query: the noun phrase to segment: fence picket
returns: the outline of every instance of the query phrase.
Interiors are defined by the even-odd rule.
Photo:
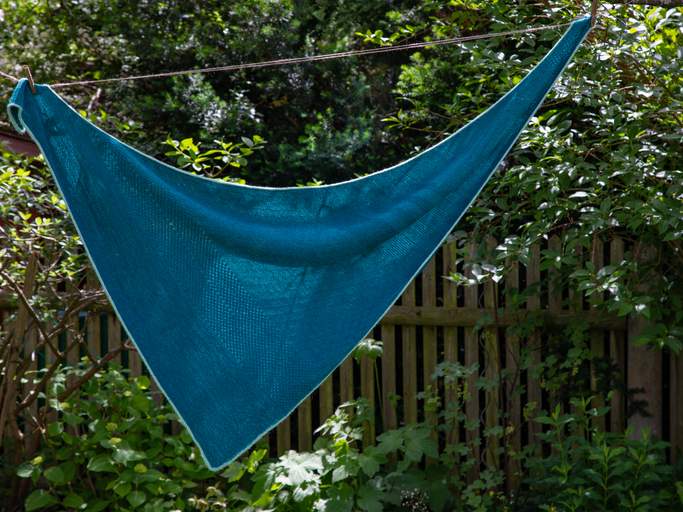
[[[438,393],[438,382],[430,380],[437,364],[437,330],[436,326],[423,326],[423,388],[426,393],[430,388]],[[436,307],[436,275],[435,260],[433,257],[422,271],[422,303],[423,307]],[[425,410],[425,421],[428,421],[435,426],[438,421],[439,410],[431,411]],[[438,437],[436,429],[432,429],[429,438],[432,442],[438,443]],[[426,464],[428,465],[437,463],[438,459],[427,457]]]
[[[444,360],[453,364],[458,362],[458,331],[457,327],[446,326],[444,329]],[[455,263],[457,255],[455,243],[451,243],[443,247],[443,269],[444,276],[449,276],[451,272],[456,272],[457,269]],[[444,280],[443,285],[443,308],[457,308],[458,288],[455,282],[448,280]],[[458,399],[457,380],[450,385],[452,386],[445,388],[444,406],[446,410],[449,410],[449,404],[456,404]],[[459,442],[459,430],[457,426],[452,431],[448,432],[449,444],[455,444]]]
[[[381,323],[381,339],[385,346],[380,362],[382,371],[378,388],[375,363],[367,356],[362,357],[360,365],[360,393],[374,406],[381,405],[382,432],[418,421],[418,403],[415,397],[419,389],[438,391],[440,383],[430,378],[440,358],[436,329],[443,329],[443,360],[456,363],[463,352],[465,366],[471,366],[483,359],[485,366],[467,380],[470,401],[465,406],[466,419],[480,421],[483,413],[485,422],[459,440],[459,428],[445,433],[449,444],[477,439],[485,427],[491,429],[499,424],[502,411],[506,409],[509,438],[508,454],[522,451],[522,399],[518,395],[503,407],[498,391],[481,402],[475,383],[481,374],[488,379],[496,377],[501,361],[512,375],[517,372],[522,347],[533,346],[533,366],[541,363],[541,343],[539,333],[534,333],[524,340],[507,333],[503,339],[487,336],[483,348],[479,342],[479,333],[472,329],[484,311],[491,312],[497,307],[498,287],[493,282],[486,283],[481,305],[478,285],[459,288],[453,281],[442,280],[443,302],[437,305],[437,285],[436,264],[433,259],[424,268],[421,276],[422,306],[416,307],[416,284],[412,281],[402,295],[402,306],[392,308]],[[630,387],[647,387],[646,398],[655,397],[650,409],[661,418],[661,406],[668,407],[670,441],[683,450],[683,405],[679,402],[683,392],[683,356],[672,356],[668,362],[670,374],[670,401],[661,405],[661,389],[657,388],[655,380],[659,379],[662,355],[651,353],[627,343],[626,322],[621,318],[610,318],[593,325],[590,335],[590,349],[599,357],[609,353]],[[336,401],[347,402],[355,399],[354,360],[348,356],[335,374],[324,381],[312,403],[310,396],[297,408],[297,448],[301,451],[310,450],[313,443],[312,406],[316,402],[321,425],[333,412]],[[111,313],[90,317],[81,332],[85,335],[88,350],[98,358],[122,342],[122,326],[116,315]],[[548,270],[548,307],[550,314],[559,319],[581,312],[589,322],[597,318],[595,307],[583,312],[583,293],[568,289],[571,311],[562,311],[562,292],[556,269],[552,265]],[[604,417],[594,420],[601,430],[624,432],[625,396],[615,390],[610,401],[611,411],[608,426]],[[526,382],[503,381],[509,397],[513,387],[527,385],[527,402],[537,402],[532,418],[541,409],[543,396],[540,379],[532,379],[528,370]],[[292,447],[292,427],[290,418],[286,418],[276,428],[276,443],[270,455],[282,455]],[[535,287],[541,281],[540,264],[540,245],[530,249],[530,262],[526,269],[526,287]],[[501,441],[491,436],[485,455],[477,445],[470,456],[480,461],[484,455],[489,466],[498,466],[498,458],[492,454]],[[456,271],[456,245],[448,244],[442,248],[443,276]],[[127,358],[131,378],[143,373],[143,363],[137,351],[128,351],[125,358],[119,356],[112,361],[120,363]],[[616,239],[609,242],[609,262],[622,261],[625,249],[623,240]],[[604,265],[602,243],[596,242],[587,255],[599,271]],[[520,288],[520,267],[514,265],[502,284],[507,289]],[[458,401],[457,382],[443,393],[443,408]],[[375,442],[376,424],[365,424],[363,446],[368,447]],[[531,420],[528,432],[528,442],[537,444],[542,425]],[[513,461],[509,467],[508,481],[513,489],[519,484],[519,469]],[[540,294],[529,298],[526,308],[529,312],[541,308]],[[641,327],[642,319],[631,318],[628,336],[634,336]],[[561,240],[554,235],[548,241],[548,249],[561,253]],[[515,317],[501,314],[498,325],[503,328],[515,324]],[[65,335],[68,345],[79,330],[79,318],[70,318],[75,329]],[[583,268],[583,250],[579,245],[571,252],[577,260],[577,268]],[[70,352],[65,364],[76,364],[79,359],[79,349]],[[34,371],[43,365],[43,355],[36,355],[29,368]],[[53,364],[55,356],[47,346],[44,352],[45,364]],[[27,335],[27,346],[35,346],[37,333],[32,329]],[[418,329],[422,331],[423,354],[416,353]],[[474,467],[467,473],[470,482],[478,477],[479,467]],[[402,398],[395,407],[387,396],[402,394]],[[593,407],[605,406],[604,396],[594,398]],[[418,356],[422,358],[423,378],[418,382]],[[402,365],[397,362],[397,337],[401,344]],[[595,371],[591,367],[591,386],[595,391],[597,384]],[[402,371],[402,389],[397,389],[397,371]],[[661,421],[654,419],[655,433],[661,435]],[[487,251],[495,247],[495,239],[486,239]],[[471,243],[467,246],[470,254],[477,253],[477,244]],[[57,421],[57,412],[48,413],[47,421]],[[427,421],[439,414],[437,410],[424,415]],[[178,434],[180,430],[178,423],[174,421],[171,432]],[[23,391],[27,393],[33,385],[30,378]],[[464,306],[458,306],[458,293],[464,298]],[[339,396],[335,395],[337,374],[339,379]],[[473,277],[470,267],[463,272],[469,278]],[[37,402],[30,409],[31,414],[37,414]],[[609,344],[605,343],[605,331],[609,331]],[[439,442],[434,431],[429,439]],[[427,459],[426,464],[436,463],[436,459]],[[643,421],[636,417],[634,423],[638,425]]]
[[[522,449],[521,440],[521,425],[522,421],[521,412],[521,396],[518,395],[511,400],[509,411],[508,424],[512,429],[508,450],[512,450],[515,454],[520,453]],[[517,373],[520,354],[520,338],[516,335],[511,335],[506,337],[505,343],[506,351],[506,369],[514,375]],[[520,479],[518,474],[523,468],[519,467],[518,463],[510,457],[509,464],[511,469],[509,477],[509,483],[510,489],[517,489],[520,484]],[[506,290],[519,289],[519,265],[515,263],[508,274],[505,281]],[[508,396],[513,396],[516,387],[522,384],[519,381],[510,383],[509,379],[506,383],[508,387]],[[505,295],[506,307],[511,295],[507,294]]]
[[[413,325],[407,326],[405,324],[402,328],[402,355],[403,377],[403,392],[404,424],[417,423],[418,419],[417,401],[415,397],[417,393],[417,354],[416,327]],[[402,295],[402,306],[415,306],[415,283],[413,280],[404,291]]]
[[[530,262],[527,268],[527,288],[541,281],[540,270],[540,247],[536,245],[530,249]],[[532,415],[534,418],[541,407],[542,403],[542,391],[539,379],[532,379],[528,369],[527,374],[527,390],[528,403],[533,402],[537,404]],[[541,363],[541,340],[536,334],[532,334],[526,341],[525,345],[533,348],[533,366],[535,367]],[[529,438],[528,441],[531,444],[539,442],[537,434],[542,432],[542,425],[534,421],[530,421],[528,431]],[[527,309],[532,311],[539,309],[541,305],[539,295],[532,295],[527,302]],[[540,454],[540,451],[535,454]]]
[[[361,396],[368,399],[371,407],[375,407],[375,390],[374,367],[374,363],[372,359],[364,353],[361,359]],[[363,448],[374,445],[376,429],[374,420],[373,422],[364,422],[363,441]]]

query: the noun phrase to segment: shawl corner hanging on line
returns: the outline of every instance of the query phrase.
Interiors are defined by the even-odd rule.
[[[492,107],[437,146],[395,167],[341,184],[316,187],[270,189],[221,182],[180,171],[132,149],[89,123],[45,85],[37,85],[35,96],[24,79],[17,85],[7,110],[17,130],[28,131],[43,152],[108,297],[155,379],[196,441],[209,468],[217,470],[227,465],[294,410],[347,356],[383,316],[448,235],[515,142],[591,28],[589,16],[574,23],[547,56],[526,77]]]

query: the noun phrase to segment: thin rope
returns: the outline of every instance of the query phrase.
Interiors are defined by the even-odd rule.
[[[19,82],[20,80],[16,78],[1,71],[0,70],[0,75],[4,76],[4,77],[9,79],[15,82]]]
[[[137,76],[53,84],[50,88],[55,88],[79,85],[88,85],[109,82],[156,78],[183,75],[218,72],[286,65],[325,60],[405,50],[457,43],[541,31],[559,28],[571,25],[570,23],[534,28],[472,36],[425,42],[352,51],[338,53],[261,62],[192,70]]]

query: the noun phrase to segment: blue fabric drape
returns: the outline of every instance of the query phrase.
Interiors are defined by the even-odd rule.
[[[335,185],[302,188],[268,189],[216,181],[182,172],[134,150],[90,124],[45,85],[37,85],[35,96],[24,79],[15,89],[8,110],[17,130],[29,132],[44,154],[101,281],[120,318],[160,386],[197,442],[210,469],[219,469],[234,459],[285,417],[329,375],[378,322],[450,232],[502,160],[590,30],[590,18],[577,21],[535,69],[495,105],[439,145],[399,165],[362,178]]]

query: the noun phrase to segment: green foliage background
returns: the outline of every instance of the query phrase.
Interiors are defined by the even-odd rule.
[[[530,264],[530,247],[540,244],[543,281],[538,288],[506,289],[505,312],[512,314],[551,287],[574,291],[562,297],[563,308],[594,307],[606,315],[642,315],[650,325],[632,342],[678,355],[683,344],[683,10],[616,4],[601,8],[599,27],[587,39],[513,150],[450,238],[457,244],[461,263],[473,272],[467,277],[460,271],[447,276],[465,287],[492,281],[503,283],[514,263]],[[246,71],[79,86],[60,90],[90,120],[138,149],[192,171],[260,186],[335,183],[384,168],[434,145],[495,102],[548,51],[564,29],[427,48],[417,51]],[[94,79],[228,65],[567,23],[589,6],[569,0],[551,0],[544,3],[413,0],[130,2],[121,0],[0,1],[0,69],[21,77],[21,64],[29,64],[38,83]],[[467,463],[468,447],[455,447],[438,468],[399,467],[398,459],[415,463],[429,450],[419,426],[377,440],[397,443],[392,451],[360,454],[339,412],[332,435],[336,446],[318,445],[326,454],[294,454],[259,469],[259,460],[250,460],[231,489],[192,499],[201,506],[229,496],[246,511],[265,496],[293,509],[321,509],[320,500],[331,500],[330,509],[375,511],[379,502],[403,506],[392,485],[377,478],[407,478],[404,490],[420,489],[429,496],[441,496],[434,482],[444,482],[450,467]],[[672,510],[673,476],[655,471],[639,494],[616,488],[644,452],[661,462],[661,444],[629,446],[621,434],[583,439],[566,439],[568,425],[579,418],[541,415],[558,433],[545,432],[560,458],[529,462],[525,490],[536,489],[529,501],[550,509],[552,501],[568,509]],[[48,263],[38,278],[44,290],[78,289],[91,278],[81,245],[40,159],[31,162],[3,152],[0,160],[2,288],[20,289],[33,250]],[[36,450],[12,483],[43,474],[51,487],[32,491],[37,504],[78,502],[64,489],[69,463],[86,465],[105,460],[100,480],[107,504],[157,500],[179,508],[185,481],[198,479],[192,448],[161,436],[137,444],[139,439],[120,437],[141,462],[115,460],[119,450],[100,435],[96,423],[82,442],[97,445],[90,455],[45,458],[48,469],[32,463]],[[600,361],[601,389],[591,389],[588,325],[577,318],[561,331],[553,330],[546,304],[509,329],[523,338],[532,332],[549,335],[542,364],[529,369],[533,377],[543,378],[552,402],[607,392],[620,386],[609,361]],[[513,509],[517,504],[503,475],[482,471],[475,487],[463,486],[463,510]],[[113,373],[93,378],[82,393],[117,403],[129,385],[137,397],[143,389]],[[31,303],[38,320],[61,329],[60,309],[77,310],[104,298],[84,295],[70,306],[35,297]],[[617,239],[626,241],[626,252],[598,271],[596,249]],[[153,415],[124,403],[125,412],[157,430],[168,411]],[[78,418],[97,423],[109,405],[96,408],[78,397]],[[47,431],[36,451],[70,445],[64,431]],[[467,242],[493,236],[499,243],[494,249],[467,253]],[[156,494],[140,481],[162,470],[165,488]],[[604,461],[602,474],[583,477],[573,469]],[[282,490],[254,487],[255,482],[280,478]],[[0,79],[2,111],[14,84]],[[52,409],[68,417],[68,409],[48,401],[38,422]],[[184,453],[166,465],[166,443]],[[602,485],[602,497],[573,491]],[[404,447],[393,467],[381,458]],[[523,361],[532,361],[532,346],[523,347]],[[422,447],[408,458],[408,442]],[[625,473],[612,473],[611,456]],[[580,449],[573,455],[563,447],[579,443]],[[45,381],[59,386],[59,371]],[[0,117],[0,129],[10,130],[6,116]]]

